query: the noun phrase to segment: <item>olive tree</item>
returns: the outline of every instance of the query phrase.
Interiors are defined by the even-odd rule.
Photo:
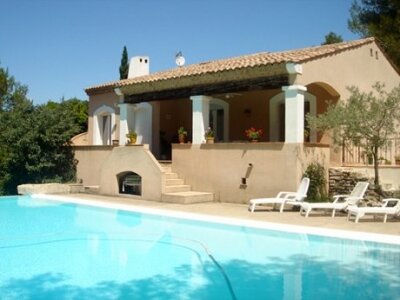
[[[355,145],[361,147],[373,157],[375,178],[374,180],[376,191],[381,193],[379,174],[378,153],[381,148],[387,146],[390,142],[389,138],[395,136],[398,132],[400,121],[400,85],[394,88],[389,92],[385,90],[385,86],[380,83],[375,83],[371,92],[362,92],[356,86],[348,87],[351,96],[345,101],[340,101],[335,105],[330,103],[325,113],[315,117],[307,116],[311,128],[329,132],[335,144],[342,145],[343,142],[350,141]]]

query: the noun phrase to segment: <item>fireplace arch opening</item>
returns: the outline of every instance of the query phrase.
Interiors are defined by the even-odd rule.
[[[119,188],[119,193],[122,194],[126,194],[142,196],[142,178],[139,174],[129,171],[126,172],[118,173],[117,177]]]

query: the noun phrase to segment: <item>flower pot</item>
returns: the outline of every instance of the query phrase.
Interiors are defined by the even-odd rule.
[[[135,138],[131,137],[131,139],[130,137],[127,144],[130,145],[135,145],[136,143],[137,138]]]
[[[185,142],[185,140],[186,136],[184,135],[180,135],[178,136],[179,142],[180,144],[184,144]]]
[[[250,142],[253,143],[257,143],[260,141],[257,139],[251,139]]]
[[[214,137],[207,137],[206,139],[206,143],[209,144],[214,144]]]

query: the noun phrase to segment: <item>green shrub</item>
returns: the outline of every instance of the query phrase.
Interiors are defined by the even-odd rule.
[[[325,176],[325,169],[322,165],[317,162],[314,162],[309,165],[303,175],[304,177],[308,177],[310,180],[310,184],[307,195],[306,201],[311,202],[325,202],[329,200],[326,189],[326,184],[327,182]]]

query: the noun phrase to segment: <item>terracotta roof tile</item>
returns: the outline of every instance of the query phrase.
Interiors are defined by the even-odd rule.
[[[115,81],[87,88],[85,92],[89,93],[96,90],[103,90],[136,84],[160,81],[184,77],[221,72],[223,71],[257,67],[261,66],[285,63],[302,63],[313,60],[332,55],[370,43],[375,42],[374,37],[363,39],[340,43],[320,46],[310,47],[301,49],[278,52],[264,52],[224,59],[204,62],[199,63],[176,68],[130,79]]]

